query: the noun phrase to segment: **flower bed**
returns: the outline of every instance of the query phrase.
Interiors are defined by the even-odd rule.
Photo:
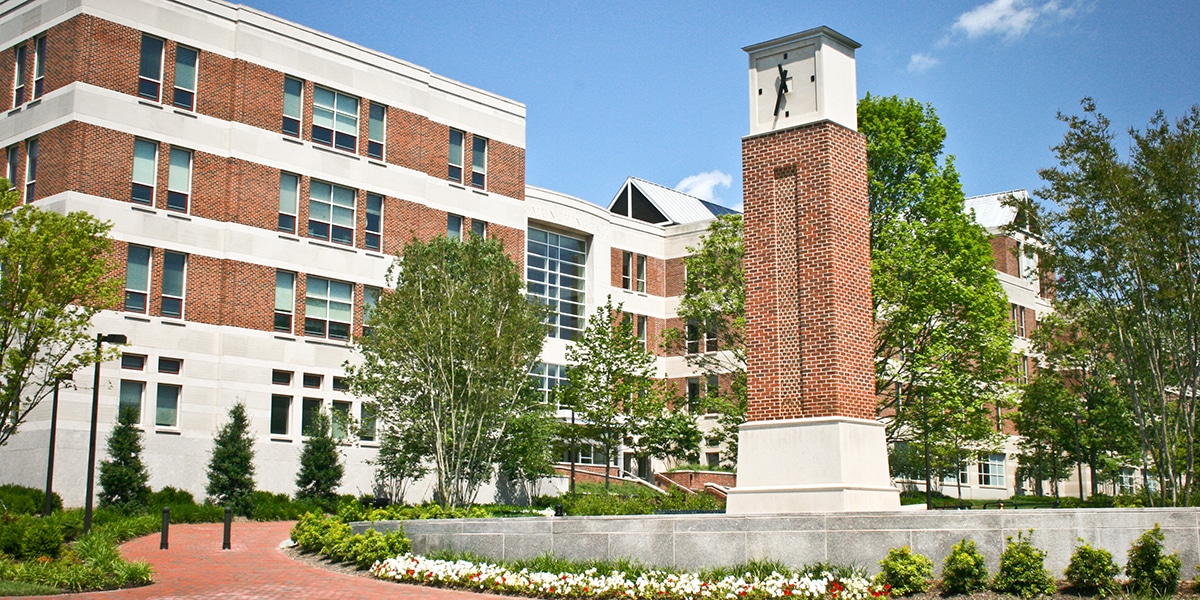
[[[376,577],[398,581],[549,598],[616,598],[636,600],[679,600],[703,597],[756,600],[766,598],[794,597],[817,600],[864,600],[888,596],[889,588],[872,586],[862,574],[839,578],[826,570],[817,576],[773,573],[762,579],[746,574],[740,577],[729,576],[713,581],[704,581],[697,574],[649,571],[631,579],[618,570],[603,575],[592,568],[581,574],[513,571],[498,565],[480,562],[435,560],[411,554],[376,562],[370,571]]]

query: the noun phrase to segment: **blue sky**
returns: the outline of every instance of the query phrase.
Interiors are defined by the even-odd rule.
[[[747,59],[741,47],[824,24],[863,44],[857,55],[859,94],[898,95],[933,104],[948,131],[947,152],[954,155],[967,195],[1041,186],[1036,170],[1054,165],[1050,147],[1060,141],[1065,130],[1056,112],[1078,113],[1080,99],[1091,95],[1118,132],[1144,127],[1157,109],[1174,118],[1200,99],[1200,2],[1180,0],[1169,2],[1062,0],[699,2],[444,2],[245,0],[251,6],[428,68],[437,73],[514,99],[527,105],[527,182],[606,205],[626,176],[637,176],[736,207],[741,199],[740,138],[748,133]]]

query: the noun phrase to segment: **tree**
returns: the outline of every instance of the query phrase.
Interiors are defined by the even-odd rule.
[[[1008,390],[1003,382],[1011,366],[1011,333],[1006,318],[1007,300],[995,274],[988,235],[964,210],[964,198],[952,158],[941,156],[945,132],[931,106],[897,98],[866,95],[858,104],[859,129],[867,137],[872,253],[872,285],[876,331],[876,387],[881,413],[892,415],[887,429],[889,442],[928,445],[930,455],[958,455],[960,462],[997,444],[993,407],[1004,404]]]
[[[664,346],[675,351],[684,351],[686,362],[706,376],[725,376],[731,383],[723,390],[710,389],[702,401],[701,411],[718,414],[718,426],[711,431],[706,441],[712,446],[724,446],[725,463],[736,466],[738,429],[745,420],[747,407],[745,360],[745,303],[743,219],[741,214],[719,215],[709,226],[698,248],[687,248],[685,285],[678,311],[679,318],[690,325],[684,330],[668,330],[664,336]],[[701,331],[715,331],[719,352],[690,352],[687,344],[696,344]]]
[[[656,386],[654,357],[634,333],[631,318],[617,318],[623,305],[614,306],[611,297],[588,319],[586,327],[567,352],[569,385],[559,390],[562,403],[573,408],[582,420],[587,436],[602,448],[607,461],[611,461],[616,451],[627,439],[640,435],[643,422],[650,415],[661,414],[661,392]],[[605,465],[605,489],[610,485],[610,469]]]
[[[375,466],[375,492],[377,496],[386,497],[391,504],[403,503],[408,486],[414,481],[424,476],[429,471],[423,461],[428,443],[421,437],[426,433],[413,423],[409,423],[402,426],[389,426],[382,431],[376,459],[367,462]]]
[[[108,436],[107,445],[109,459],[101,461],[99,468],[99,482],[101,489],[99,495],[99,506],[112,506],[124,510],[132,510],[145,506],[152,489],[148,486],[149,474],[141,458],[143,447],[141,430],[137,427],[138,413],[131,406],[119,411],[117,424]]]
[[[1019,412],[1012,418],[1020,437],[1020,479],[1029,479],[1035,482],[1049,481],[1054,497],[1059,497],[1059,482],[1069,478],[1074,468],[1073,458],[1078,457],[1078,424],[1075,418],[1080,409],[1078,398],[1066,386],[1058,373],[1050,369],[1040,369],[1036,374],[1032,382],[1024,387]]]
[[[229,410],[227,423],[220,428],[213,440],[213,448],[207,471],[208,481],[206,490],[211,500],[216,504],[231,508],[235,513],[246,516],[250,516],[252,494],[254,490],[254,441],[249,430],[249,422],[244,403],[238,402]]]
[[[1190,505],[1196,490],[1197,396],[1200,385],[1200,160],[1200,106],[1194,106],[1173,124],[1159,111],[1144,131],[1129,131],[1128,158],[1122,158],[1109,123],[1090,98],[1082,100],[1083,116],[1058,115],[1068,126],[1063,141],[1053,148],[1058,165],[1038,172],[1047,185],[1036,193],[1048,203],[1042,227],[1053,252],[1054,270],[1059,276],[1059,303],[1111,360],[1112,377],[1129,402],[1142,451],[1143,473],[1155,474],[1162,503]]]
[[[332,425],[330,415],[323,410],[314,412],[312,422],[306,433],[307,437],[303,442],[296,482],[297,487],[296,498],[314,500],[331,504],[337,497],[337,489],[340,485],[344,472],[337,441],[331,434]]]
[[[539,400],[523,392],[546,335],[544,307],[526,297],[524,278],[499,241],[470,237],[462,242],[441,237],[428,242],[412,241],[387,274],[392,291],[384,290],[371,316],[372,335],[356,340],[363,364],[350,369],[352,391],[377,403],[380,419],[387,427],[420,422],[428,434],[422,436],[422,455],[431,462],[436,480],[436,497],[448,506],[467,506],[474,502],[479,486],[493,476],[507,428],[520,416],[534,410]]]
[[[0,179],[0,347],[0,447],[5,445],[36,406],[53,392],[57,381],[100,359],[92,348],[89,328],[92,316],[99,310],[113,307],[119,302],[121,282],[113,276],[112,243],[107,236],[110,226],[83,212],[73,212],[65,215],[42,209],[35,205],[20,206],[20,195],[6,180]]]
[[[554,474],[554,439],[559,425],[549,405],[539,405],[514,419],[506,431],[499,456],[499,471],[509,483],[517,486],[520,493],[518,499],[527,502],[535,496],[534,484],[537,480]]]
[[[647,455],[662,459],[671,459],[677,462],[699,462],[699,449],[703,436],[697,425],[694,415],[666,410],[649,418],[643,428],[641,437],[638,441],[638,445]]]

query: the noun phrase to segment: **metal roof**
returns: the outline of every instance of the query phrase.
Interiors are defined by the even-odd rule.
[[[1009,196],[1025,199],[1029,198],[1028,192],[1023,189],[1007,191],[970,197],[964,200],[964,211],[974,211],[975,219],[980,225],[989,230],[1001,227],[1010,224],[1016,217],[1017,212],[1014,207],[1003,205],[1002,200]]]
[[[738,211],[677,191],[655,183],[634,177],[628,177],[608,206],[610,212],[629,186],[633,186],[646,197],[654,207],[668,219],[668,224],[682,224],[708,220],[722,214],[732,214]]]

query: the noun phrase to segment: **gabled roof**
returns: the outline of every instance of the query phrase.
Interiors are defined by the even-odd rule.
[[[734,214],[738,211],[635,177],[628,177],[607,208],[613,213],[651,223],[663,225],[680,224],[709,220],[721,214]]]
[[[1022,189],[969,197],[964,200],[964,210],[968,212],[974,210],[975,220],[986,229],[992,230],[1012,223],[1017,215],[1017,208],[1003,204],[1002,200],[1010,196],[1025,199],[1029,198],[1028,192]]]

